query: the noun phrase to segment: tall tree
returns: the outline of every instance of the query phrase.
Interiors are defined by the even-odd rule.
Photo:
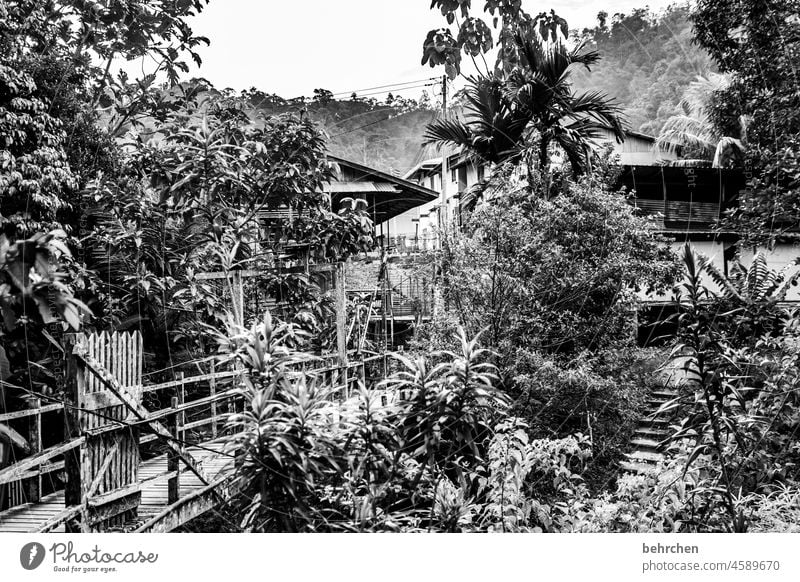
[[[727,88],[730,82],[729,76],[718,73],[711,73],[706,76],[698,76],[685,90],[679,105],[681,112],[668,118],[661,130],[656,145],[659,149],[672,150],[682,146],[687,157],[696,157],[711,162],[713,167],[732,167],[741,165],[745,149],[746,132],[749,121],[748,116],[741,116],[737,133],[732,136],[723,135],[720,129],[712,120],[712,113],[714,94]]]
[[[742,115],[752,118],[747,134],[749,149],[743,166],[748,179],[747,188],[741,193],[739,207],[729,220],[748,244],[771,244],[787,230],[793,229],[800,219],[800,96],[797,90],[800,58],[800,4],[796,0],[700,0],[693,15],[697,41],[709,51],[721,71],[730,75],[732,80],[728,88],[715,94],[712,119],[722,134],[731,135]]]
[[[514,67],[518,59],[517,45],[513,41],[515,35],[522,30],[526,35],[535,31],[542,37],[556,40],[560,37],[566,38],[568,34],[567,22],[552,11],[532,16],[522,9],[522,0],[487,0],[483,8],[484,16],[475,16],[471,9],[471,0],[432,0],[431,8],[438,8],[447,21],[448,26],[429,31],[423,44],[422,64],[428,64],[432,67],[444,65],[446,74],[452,79],[461,74],[462,52],[472,59],[478,69],[476,57],[483,59],[495,46],[499,47],[495,68],[496,72],[507,71]],[[449,25],[458,25],[454,35]],[[487,25],[487,16],[491,24]]]
[[[460,146],[489,163],[497,163],[516,158],[530,145],[529,134],[533,132],[538,143],[536,158],[541,169],[546,169],[549,165],[551,145],[557,145],[565,154],[576,174],[585,171],[589,163],[591,140],[599,136],[600,129],[610,129],[620,141],[625,138],[620,109],[610,100],[599,92],[574,92],[571,81],[572,70],[577,66],[588,68],[600,59],[598,53],[586,50],[582,43],[570,49],[561,39],[545,39],[537,32],[523,28],[517,31],[512,39],[516,65],[506,72],[498,71],[470,78],[466,93],[465,115],[463,119],[453,118],[436,120],[429,125],[425,137],[428,142]]]

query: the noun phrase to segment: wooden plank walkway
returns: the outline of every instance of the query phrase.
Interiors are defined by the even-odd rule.
[[[139,467],[139,480],[142,484],[141,501],[138,512],[138,522],[127,525],[125,529],[132,530],[163,512],[168,507],[168,476],[164,475],[167,471],[167,456],[164,454],[141,463]],[[0,532],[38,532],[65,509],[64,490],[43,497],[40,503],[20,505],[0,513]],[[222,445],[218,442],[212,442],[198,447],[188,447],[187,451],[200,463],[203,469],[213,482],[233,474],[233,460],[230,456],[221,454]],[[206,487],[193,472],[185,468],[180,471],[180,499],[196,493],[200,493]],[[209,509],[198,507],[197,511],[184,515],[179,523],[171,525],[172,530]],[[53,532],[64,532],[64,525],[60,524]]]

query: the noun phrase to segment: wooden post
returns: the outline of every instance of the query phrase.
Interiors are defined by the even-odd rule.
[[[177,378],[180,383],[176,389],[176,394],[178,401],[178,406],[182,407],[185,402],[185,385],[184,380],[185,376],[185,372],[177,372]],[[186,440],[185,428],[186,420],[186,411],[181,411],[177,416],[178,427],[180,432],[177,434],[177,438],[182,441]]]
[[[211,421],[212,438],[216,439],[218,435],[217,406],[217,402],[213,399],[210,406],[212,422]],[[213,398],[216,394],[216,380],[214,377],[216,370],[215,362],[212,360],[210,363],[210,372],[212,376],[209,383],[210,395]]]
[[[427,278],[423,277],[422,282],[422,291],[423,299],[422,297],[423,313],[425,315],[429,315],[429,297],[428,282]]]
[[[383,338],[383,344],[382,349],[385,353],[387,346],[387,308],[388,310],[387,302],[387,298],[389,294],[387,281],[388,277],[385,273],[381,282],[382,309],[381,326],[381,334]]]
[[[394,348],[394,324],[393,299],[393,291],[391,287],[389,287],[389,299],[390,317],[389,324],[390,328],[387,333],[387,346]]]
[[[244,302],[243,281],[241,271],[237,270],[232,272],[232,284],[231,293],[235,320],[238,326],[244,327]],[[228,410],[231,414],[236,412],[236,404],[235,400],[228,400]],[[234,363],[234,369],[238,371],[242,368],[242,363],[237,360]],[[235,382],[241,385],[241,381],[238,377]]]
[[[341,380],[343,385],[347,387],[347,308],[345,283],[344,264],[340,262],[336,264],[334,271],[335,303],[336,317],[337,348],[338,364],[341,370]]]
[[[29,417],[28,424],[28,440],[32,456],[42,451],[42,419],[41,412],[37,412],[34,416]],[[37,475],[29,479],[26,485],[26,493],[27,501],[31,503],[38,503],[41,498],[41,485],[42,481],[41,472],[41,467],[37,467]],[[35,397],[31,402],[31,409],[41,409],[41,399]]]
[[[85,371],[73,353],[73,347],[83,341],[83,334],[66,334],[64,344],[66,359],[66,384],[64,396],[64,429],[65,443],[81,436],[82,432],[81,419],[79,408],[80,395],[85,388]],[[82,506],[86,500],[84,499],[85,489],[88,485],[83,478],[83,461],[86,456],[86,443],[64,453],[65,469],[65,507]],[[68,520],[65,525],[66,533],[77,533],[87,529],[86,511],[84,510],[72,520]]]
[[[231,310],[233,313],[233,318],[237,325],[244,326],[244,286],[242,278],[242,272],[238,269],[234,271],[229,271],[230,275],[228,281],[231,297]]]
[[[174,503],[179,499],[180,493],[179,473],[180,469],[180,460],[178,454],[170,448],[167,453],[167,471],[172,472],[176,472],[175,476],[169,478],[168,483],[168,504]],[[180,413],[176,413],[169,417],[169,430],[171,434],[178,438],[179,432],[179,426],[178,417]],[[178,407],[178,397],[171,398],[171,405],[174,410]]]

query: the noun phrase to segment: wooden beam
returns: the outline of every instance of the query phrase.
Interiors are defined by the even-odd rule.
[[[84,510],[84,506],[80,505],[81,506],[70,506],[61,511],[49,519],[37,529],[37,533],[46,533],[51,531],[68,520],[80,514]]]
[[[100,525],[104,522],[119,515],[136,510],[140,506],[141,493],[138,489],[134,492],[128,493],[124,496],[121,495],[98,506],[90,505],[87,514],[88,527],[95,527]],[[115,492],[113,495],[117,496],[121,492]]]
[[[87,499],[87,507],[94,508],[109,504],[122,498],[130,496],[140,492],[141,488],[140,483],[134,483],[124,487],[102,495]]]
[[[43,414],[48,412],[59,411],[63,409],[64,405],[59,403],[44,406],[37,408],[28,409],[20,411],[0,414],[0,422],[5,422],[16,419],[34,416],[40,416]]]
[[[118,437],[111,448],[106,454],[101,465],[97,471],[86,493],[86,501],[90,502],[91,498],[97,491],[107,470],[113,459],[120,445],[120,440]]]
[[[230,378],[234,378],[242,374],[242,370],[235,370],[192,376],[184,379],[184,384],[198,383],[203,381],[220,380]],[[180,381],[175,380],[157,384],[142,386],[142,392],[150,392],[169,388],[173,388],[179,385]]]
[[[171,531],[212,508],[215,504],[211,497],[216,496],[223,500],[231,494],[227,486],[222,494],[216,490],[232,477],[228,475],[217,480],[203,488],[199,489],[171,504],[155,516],[136,529],[134,533],[165,533]]]
[[[48,474],[54,472],[59,471],[64,469],[64,461],[61,461],[53,463],[43,463],[36,468],[36,470],[30,471],[25,473],[21,478],[25,478],[25,479]]]
[[[0,484],[3,484],[19,480],[31,468],[37,466],[54,457],[65,453],[83,445],[86,438],[80,437],[69,442],[48,448],[37,455],[22,460],[7,468],[0,470]]]

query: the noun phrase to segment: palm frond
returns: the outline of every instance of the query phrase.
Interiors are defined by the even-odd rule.
[[[469,127],[461,121],[455,118],[441,118],[433,121],[426,127],[423,137],[423,144],[428,145],[432,144],[440,146],[446,144],[458,146],[469,147],[473,146],[473,136]]]
[[[719,137],[707,117],[696,117],[689,115],[676,115],[667,120],[654,146],[661,151],[674,151],[679,146],[686,146],[702,150],[709,158],[716,147]]]
[[[611,130],[614,134],[616,139],[620,144],[625,138],[625,123],[621,108],[613,99],[609,98],[603,93],[599,91],[592,91],[579,94],[572,97],[569,104],[570,114],[574,116],[578,115],[587,116],[599,122],[604,127]]]
[[[735,300],[739,302],[744,302],[744,299],[738,288],[732,283],[730,279],[723,274],[714,263],[709,260],[704,263],[703,268],[705,271],[721,290],[723,297],[730,300]]]

